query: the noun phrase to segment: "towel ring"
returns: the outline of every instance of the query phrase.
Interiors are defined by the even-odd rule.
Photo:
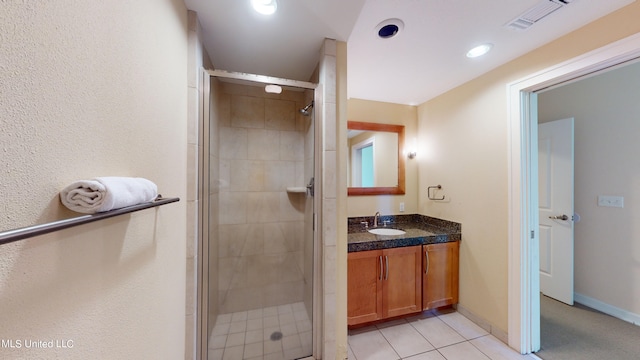
[[[431,189],[442,189],[442,186],[440,185],[436,185],[438,186],[429,186],[427,190],[428,192],[428,199],[431,200],[440,201],[445,199],[445,198],[444,194],[441,198],[436,198],[431,195]]]

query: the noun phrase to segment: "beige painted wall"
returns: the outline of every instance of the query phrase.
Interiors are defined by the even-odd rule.
[[[349,196],[347,203],[348,217],[363,216],[373,216],[376,211],[380,211],[384,215],[399,214],[413,214],[418,213],[418,159],[423,155],[419,153],[415,159],[405,158],[405,169],[406,176],[405,195],[363,196]],[[405,148],[416,142],[417,134],[417,107],[413,106],[388,103],[356,99],[348,99],[347,104],[347,112],[348,120],[399,125],[405,125]],[[399,207],[402,201],[405,205],[405,211],[401,213]]]
[[[419,213],[462,223],[462,239],[460,254],[460,305],[489,322],[498,331],[507,331],[507,267],[508,263],[507,206],[507,119],[506,86],[511,82],[640,31],[640,1],[634,3],[442,95],[418,106],[418,136],[420,140],[417,159],[419,163]],[[447,201],[439,202],[426,200],[426,187],[441,184]]]
[[[398,138],[397,134],[385,132],[381,132],[375,135],[376,149],[374,150],[375,176],[374,184],[382,184],[379,186],[390,186],[394,187],[398,185],[398,177],[397,172],[389,171],[389,169],[398,169],[398,158],[397,154],[398,144]]]
[[[637,262],[640,257],[640,228],[637,221],[637,210],[640,205],[640,166],[638,134],[640,134],[640,103],[637,98],[640,81],[640,62],[632,65],[541,93],[538,99],[539,121],[544,122],[571,117],[575,117],[575,210],[581,217],[581,221],[575,224],[575,292],[636,314],[640,314],[640,267]],[[597,195],[624,196],[624,208],[597,207]]]
[[[0,140],[3,149],[0,158],[0,231],[76,216],[59,203],[58,192],[71,181],[107,175],[139,176],[154,180],[163,196],[186,198],[187,10],[180,0],[145,0],[133,2],[76,1],[63,0],[40,2],[1,2],[0,7],[0,63],[2,78],[0,82]],[[0,358],[64,359],[110,358],[179,359],[184,357],[185,311],[185,202],[176,203],[113,218],[2,246],[0,253],[0,338],[6,340],[73,340],[73,348],[0,348]]]

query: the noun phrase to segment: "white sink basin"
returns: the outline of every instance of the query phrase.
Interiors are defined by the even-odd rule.
[[[378,235],[389,235],[387,236],[400,235],[405,234],[406,232],[402,230],[389,228],[375,228],[373,229],[369,229],[368,232]]]

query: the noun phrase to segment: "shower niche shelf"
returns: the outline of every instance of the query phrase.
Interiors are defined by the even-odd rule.
[[[306,193],[307,189],[306,187],[287,187],[286,190],[289,193]]]

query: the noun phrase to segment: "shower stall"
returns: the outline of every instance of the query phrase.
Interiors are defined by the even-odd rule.
[[[202,132],[206,135],[201,178],[205,194],[202,210],[205,233],[203,241],[203,300],[202,309],[205,314],[202,342],[206,344],[207,359],[296,359],[313,355],[314,285],[314,260],[317,253],[314,228],[314,188],[315,129],[314,118],[315,84],[311,83],[220,71],[205,71],[204,97],[210,99],[203,107],[204,122]],[[269,85],[270,92],[265,91],[265,85]]]

